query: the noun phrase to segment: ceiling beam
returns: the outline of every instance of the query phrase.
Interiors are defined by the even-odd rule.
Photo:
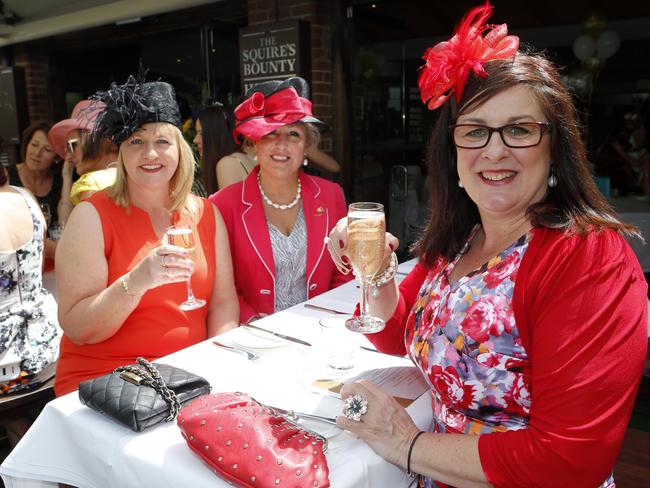
[[[0,26],[0,47],[47,37],[73,31],[85,29],[117,22],[179,10],[216,2],[220,0],[116,0],[110,3],[36,21],[19,23],[14,26]]]

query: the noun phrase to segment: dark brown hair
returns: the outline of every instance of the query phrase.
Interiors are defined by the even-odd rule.
[[[487,78],[478,78],[471,74],[459,104],[452,99],[441,107],[430,137],[427,150],[428,182],[431,198],[431,213],[423,233],[412,249],[429,266],[441,255],[451,260],[460,250],[474,225],[480,221],[478,208],[463,189],[458,187],[456,150],[449,133],[449,125],[454,124],[461,114],[477,109],[493,96],[515,86],[525,85],[531,92],[552,125],[551,142],[551,160],[558,180],[557,187],[549,188],[544,200],[528,207],[527,214],[533,226],[554,228],[582,235],[592,230],[613,229],[629,235],[639,236],[636,227],[621,222],[605,198],[596,187],[586,155],[578,117],[571,95],[562,82],[557,68],[542,55],[518,52],[514,60],[496,60],[486,64]]]
[[[203,179],[207,193],[211,194],[217,191],[216,168],[217,162],[222,158],[236,151],[237,147],[232,136],[232,131],[227,119],[227,112],[221,107],[215,106],[205,108],[199,112],[197,119],[200,120],[202,129],[203,154],[200,154]]]
[[[47,137],[52,125],[49,121],[40,120],[34,122],[22,131],[21,152],[22,161],[25,161],[26,157],[26,152],[27,146],[30,142],[35,133],[40,130],[44,132]],[[58,159],[58,156],[55,157]]]

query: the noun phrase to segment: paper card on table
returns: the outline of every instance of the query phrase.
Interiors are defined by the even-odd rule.
[[[402,406],[406,407],[428,390],[429,388],[419,370],[413,366],[395,366],[391,367],[371,369],[354,376],[341,379],[318,379],[313,382],[313,386],[321,391],[324,390],[335,396],[340,396],[340,388],[346,383],[362,380],[367,380],[373,382],[381,389],[395,398]]]

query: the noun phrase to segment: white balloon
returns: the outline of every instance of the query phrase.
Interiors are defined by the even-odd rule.
[[[617,52],[620,46],[621,41],[618,35],[615,31],[608,30],[602,33],[601,33],[596,42],[598,57],[605,59],[610,57]]]
[[[575,39],[573,46],[573,51],[577,58],[583,61],[593,56],[595,52],[596,48],[594,39],[590,36],[586,35],[582,35]]]

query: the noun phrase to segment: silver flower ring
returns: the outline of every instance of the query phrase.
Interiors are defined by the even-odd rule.
[[[345,399],[343,408],[343,412],[344,416],[351,420],[359,422],[361,419],[362,415],[366,414],[368,409],[368,402],[364,396],[360,394],[356,394]]]

